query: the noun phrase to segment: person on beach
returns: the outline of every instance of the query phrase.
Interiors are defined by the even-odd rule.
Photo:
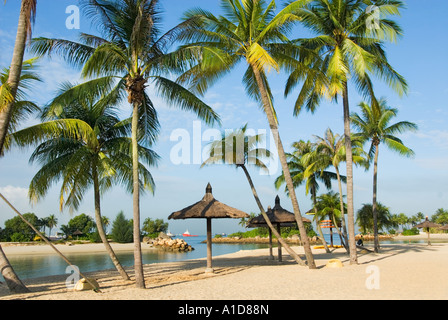
[[[361,234],[361,238],[358,240],[357,245],[359,246],[363,246],[363,237]]]

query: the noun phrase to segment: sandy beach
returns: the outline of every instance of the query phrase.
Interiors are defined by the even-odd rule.
[[[350,265],[348,256],[343,249],[337,249],[330,254],[320,249],[313,249],[318,270],[311,270],[297,265],[288,255],[284,255],[284,263],[268,260],[268,249],[243,251],[214,258],[215,274],[205,275],[205,259],[201,259],[181,262],[152,264],[144,266],[147,283],[147,290],[135,289],[133,283],[122,281],[115,270],[88,273],[88,276],[98,280],[103,293],[85,292],[75,292],[67,289],[65,285],[66,276],[57,276],[34,279],[23,281],[32,292],[27,294],[10,295],[5,284],[0,284],[0,300],[22,299],[37,300],[281,300],[326,299],[335,300],[352,299],[359,300],[382,299],[448,299],[448,278],[445,273],[448,262],[448,243],[434,243],[431,247],[424,244],[383,244],[381,254],[359,253],[359,265]],[[4,248],[7,255],[44,253],[51,249],[46,246],[23,247],[9,246]],[[57,246],[64,252],[80,250],[85,252],[101,250],[101,245],[94,245]],[[343,268],[329,268],[325,265],[331,259],[339,259],[343,264]],[[129,245],[114,245],[115,250],[129,250]],[[426,235],[419,235],[412,239],[426,239]],[[295,247],[296,252],[303,254],[303,248]],[[442,238],[435,235],[432,239]],[[132,269],[128,270],[132,278]]]

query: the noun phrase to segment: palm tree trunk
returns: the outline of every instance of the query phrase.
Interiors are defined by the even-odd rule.
[[[319,224],[319,220],[318,222],[316,218],[316,220],[317,228],[323,244],[325,249],[326,253],[331,253],[329,249],[323,233],[322,229]],[[313,206],[315,217],[318,217],[317,202],[316,188],[314,184],[312,187],[312,194]]]
[[[133,219],[134,259],[134,264],[136,287],[142,289],[146,289],[143,269],[140,230],[140,194],[139,171],[138,139],[139,102],[134,102],[133,105],[132,132],[132,147],[133,169]]]
[[[4,200],[7,205],[21,218],[23,222],[24,222],[47,244],[70,266],[74,265],[54,246],[40,231],[36,229],[36,227],[27,220],[25,218],[4,196],[0,192],[0,198]],[[3,252],[0,246],[0,265],[1,271],[6,270],[8,277],[12,269]],[[90,279],[85,276],[80,272],[79,273],[80,276],[86,279],[87,282],[93,287],[95,292],[102,292]],[[14,280],[15,283],[12,285],[16,285],[20,286],[21,285]],[[11,270],[8,270],[9,267]]]
[[[13,99],[0,114],[0,154],[2,154],[4,144],[8,130],[13,109],[15,104],[15,100],[20,80],[26,43],[28,35],[28,27],[30,23],[30,18],[32,14],[32,3],[36,0],[22,0],[15,45],[10,70],[8,82]]]
[[[97,227],[98,232],[103,243],[111,259],[117,270],[125,281],[130,280],[128,275],[122,266],[115,254],[106,236],[102,221],[101,210],[101,199],[100,192],[99,188],[98,175],[96,167],[96,163],[92,168],[92,172],[94,183],[94,192],[95,212],[95,216]]]
[[[298,256],[283,239],[280,234],[273,225],[265,211],[261,202],[259,198],[251,177],[247,169],[244,165],[239,165],[243,170],[250,185],[253,195],[261,213],[265,220],[269,228],[276,237],[278,239],[279,245],[283,246],[290,255],[299,265],[304,266],[306,265],[304,261]]]
[[[310,244],[303,221],[294,187],[292,179],[287,162],[286,156],[279,133],[277,122],[274,116],[270,101],[259,70],[255,65],[251,65],[253,71],[260,91],[265,112],[276,143],[280,161],[283,169],[285,179],[292,203],[296,220],[300,233],[301,240],[304,248],[306,258],[310,269],[316,269],[316,267]]]
[[[357,252],[356,248],[355,229],[354,206],[354,198],[353,175],[353,158],[351,136],[351,128],[348,92],[348,84],[344,83],[343,101],[344,117],[345,147],[346,146],[347,183],[347,210],[348,226],[349,240],[350,260],[350,264],[358,264]]]
[[[1,273],[4,278],[9,289],[11,293],[15,294],[24,293],[30,292],[28,288],[24,285],[15,272],[11,266],[1,246],[0,247],[0,269]]]
[[[345,213],[343,197],[342,182],[338,166],[335,166],[335,170],[337,175],[339,192],[340,207],[341,213],[342,234],[344,240],[342,243],[349,254],[350,250],[347,244],[348,243],[347,230],[346,222],[345,217]]]
[[[374,253],[378,253],[380,248],[379,244],[378,225],[377,199],[377,173],[378,165],[379,149],[379,145],[378,143],[375,147],[374,171],[373,182],[373,201],[372,205],[373,217],[374,241]]]

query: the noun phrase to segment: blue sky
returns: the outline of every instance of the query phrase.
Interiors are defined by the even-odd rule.
[[[397,20],[404,30],[405,36],[396,43],[386,45],[390,63],[407,79],[410,88],[408,96],[401,98],[380,81],[375,81],[376,94],[387,98],[390,105],[399,109],[398,120],[412,121],[419,125],[419,132],[403,134],[402,140],[417,153],[414,159],[403,158],[387,150],[384,146],[380,147],[378,200],[391,209],[392,213],[402,213],[412,215],[420,211],[430,216],[439,208],[448,208],[448,125],[448,64],[445,59],[448,48],[448,20],[446,16],[448,5],[447,0],[408,0],[406,9]],[[203,196],[208,182],[212,182],[215,197],[222,202],[247,212],[259,212],[243,173],[227,166],[216,166],[200,169],[199,165],[174,165],[170,159],[170,152],[177,143],[169,140],[175,129],[187,130],[193,138],[194,115],[172,108],[156,96],[152,96],[158,107],[162,130],[158,143],[154,148],[162,157],[159,167],[151,169],[157,185],[156,195],[145,195],[141,202],[142,221],[147,217],[167,219],[169,214],[200,200]],[[314,115],[304,112],[297,118],[293,117],[294,94],[288,99],[282,97],[286,76],[272,72],[269,77],[275,98],[275,105],[280,121],[280,133],[287,151],[293,141],[312,139],[313,135],[323,136],[325,130],[329,127],[336,133],[343,133],[342,105],[328,102],[323,103]],[[58,197],[60,185],[55,185],[44,200],[34,206],[29,203],[26,196],[29,183],[38,168],[28,164],[31,150],[13,150],[0,160],[0,191],[10,199],[21,212],[35,212],[41,218],[55,213],[61,225],[67,223],[70,218],[68,210],[60,214]],[[247,123],[254,130],[268,130],[267,122],[263,113],[246,95],[241,81],[243,69],[236,69],[233,73],[221,80],[206,93],[204,100],[218,112],[223,120],[222,129],[238,128]],[[67,18],[66,7],[77,4],[76,0],[39,0],[38,12],[33,35],[76,40],[79,32],[95,33],[86,19],[81,18],[81,30],[67,30],[65,23]],[[79,81],[79,70],[73,70],[58,58],[41,60],[39,71],[45,82],[37,85],[30,96],[31,100],[43,105],[51,99],[59,83],[63,81]],[[11,1],[0,5],[0,68],[10,64],[16,31],[19,1]],[[164,0],[163,4],[166,30],[178,23],[183,12],[190,8],[198,6],[219,13],[219,1],[206,1]],[[291,203],[282,191],[276,191],[273,184],[280,171],[270,176],[262,176],[254,169],[250,169],[264,206],[274,205],[274,198],[279,193],[284,207],[291,210]],[[102,203],[103,215],[113,219],[121,209],[130,218],[132,214],[132,198],[118,187],[104,195]],[[364,203],[370,203],[372,198],[372,172],[355,168],[355,210],[359,209]],[[205,234],[205,221],[188,221],[170,222],[170,230],[175,233],[181,233],[188,228],[192,233]],[[238,221],[226,220],[215,222],[214,231],[227,233],[239,230]],[[93,214],[93,189],[87,192],[79,213]],[[297,190],[301,209],[304,213],[311,208],[311,203],[302,186]],[[0,204],[0,227],[8,219],[14,215],[4,204]],[[351,86],[350,95],[351,111],[358,111],[357,104],[362,100]],[[131,111],[129,106],[123,105],[122,114],[127,117]],[[308,34],[299,27],[294,36],[300,37]],[[202,134],[209,128],[202,124]],[[322,185],[320,192],[327,192]],[[207,142],[202,142],[201,147],[205,147]],[[32,118],[27,124],[36,122]]]

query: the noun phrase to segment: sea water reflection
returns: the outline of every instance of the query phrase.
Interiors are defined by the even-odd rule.
[[[22,279],[28,279],[48,276],[65,274],[67,265],[57,254],[50,254],[48,255],[34,255],[12,256],[8,257],[11,264],[18,275]],[[144,250],[142,254],[143,264],[180,261],[204,258],[206,257],[206,244],[201,242],[205,240],[205,237],[196,237],[186,241],[196,249],[194,251],[186,253],[179,253],[167,252],[160,250]],[[66,257],[83,272],[88,272],[102,270],[112,269],[115,268],[107,253],[91,253],[85,254],[77,253],[75,254],[67,254]],[[213,244],[213,255],[217,256],[237,252],[241,250],[250,250],[262,248],[267,248],[266,244]],[[126,267],[132,267],[134,260],[133,251],[128,252],[117,252],[117,256],[122,265]]]

